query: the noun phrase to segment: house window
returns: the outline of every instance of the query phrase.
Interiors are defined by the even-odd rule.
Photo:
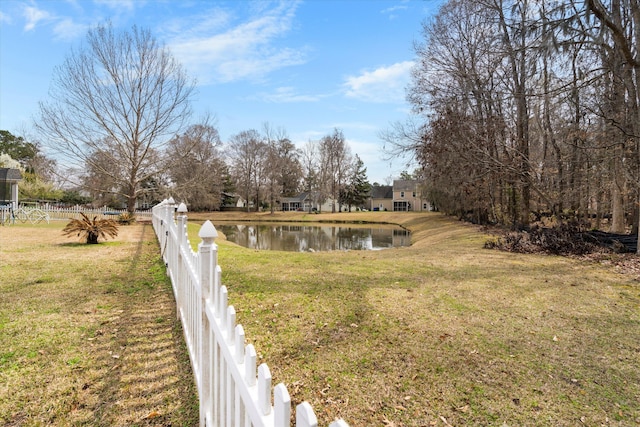
[[[401,201],[403,202],[394,202],[394,211],[409,211],[410,209],[410,205],[405,201]]]
[[[412,197],[415,198],[416,197],[416,193],[415,190],[412,194]]]
[[[400,197],[403,198],[404,198],[405,194],[404,191],[401,191],[400,193]]]
[[[423,203],[423,210],[428,210],[428,205],[427,203]]]

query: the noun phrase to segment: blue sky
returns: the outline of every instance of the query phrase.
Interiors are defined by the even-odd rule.
[[[421,22],[436,13],[441,0],[317,0],[295,1],[101,0],[1,0],[0,5],[0,128],[18,135],[28,134],[38,111],[38,102],[46,99],[52,72],[85,38],[87,29],[110,19],[115,28],[130,29],[134,24],[151,30],[157,39],[168,46],[190,75],[198,80],[197,96],[194,104],[195,118],[207,113],[214,115],[223,141],[243,130],[255,129],[261,131],[264,123],[284,129],[297,146],[331,133],[334,128],[341,128],[352,151],[363,159],[371,182],[385,183],[389,176],[397,176],[405,167],[404,160],[384,161],[378,134],[393,122],[405,119],[410,112],[404,94],[415,55],[412,43],[421,40]]]

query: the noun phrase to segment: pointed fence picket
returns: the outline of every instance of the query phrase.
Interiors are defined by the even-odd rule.
[[[291,416],[291,400],[285,385],[281,383],[275,386],[272,393],[270,370],[265,363],[256,366],[257,354],[252,344],[246,345],[243,325],[236,325],[236,313],[234,307],[228,305],[228,290],[221,282],[221,269],[217,262],[216,228],[207,220],[198,232],[201,240],[196,253],[191,249],[187,234],[187,210],[185,204],[176,205],[172,198],[162,202],[153,208],[152,221],[172,285],[177,307],[177,315],[181,321],[199,396],[200,410],[200,427],[228,427],[289,427]],[[310,404],[304,401],[296,407],[295,427],[318,427],[317,418]],[[329,427],[348,427],[347,423],[340,419],[331,423]]]
[[[99,219],[117,219],[118,215],[127,213],[127,209],[117,209],[109,208],[105,206],[101,208],[92,208],[90,209],[83,206],[65,207],[60,207],[47,203],[42,203],[34,206],[46,213],[50,220],[68,220],[74,218],[79,219],[82,212],[90,218],[96,217]],[[136,210],[135,215],[138,220],[149,220],[152,215],[152,211],[144,211]]]

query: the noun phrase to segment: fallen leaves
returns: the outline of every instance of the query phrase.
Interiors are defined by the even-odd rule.
[[[160,417],[161,415],[159,412],[154,410],[155,411],[150,412],[147,416],[143,417],[143,419],[152,419]]]

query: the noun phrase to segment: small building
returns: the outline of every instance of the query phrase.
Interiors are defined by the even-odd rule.
[[[419,182],[414,180],[394,180],[393,185],[393,211],[430,211],[430,205],[428,201],[422,198]]]
[[[310,212],[314,211],[321,212],[331,212],[332,210],[333,199],[329,198],[322,200],[321,194],[317,192],[303,192],[293,197],[285,197],[280,200],[280,209],[283,211],[301,211]],[[336,211],[338,206],[336,202]]]
[[[430,202],[422,196],[420,181],[414,180],[394,180],[392,186],[376,186],[372,187],[371,195],[369,201],[369,206],[372,211],[412,211],[423,212],[432,210]]]
[[[419,181],[413,180],[393,180],[393,211],[430,211],[431,209],[430,203],[426,199],[422,197]]]
[[[7,168],[0,168],[0,205],[17,209],[18,207],[18,182],[22,180],[22,176],[19,169]]]
[[[393,186],[376,186],[371,187],[371,193],[369,201],[369,209],[372,211],[389,211],[393,210]]]
[[[220,211],[239,211],[246,210],[247,202],[242,196],[236,193],[232,193],[222,192],[222,203],[220,207]],[[249,206],[253,207],[253,202],[251,202]]]
[[[291,197],[283,197],[280,201],[280,206],[282,211],[300,211],[309,210],[311,207],[310,197],[308,192],[302,192],[295,196]]]

